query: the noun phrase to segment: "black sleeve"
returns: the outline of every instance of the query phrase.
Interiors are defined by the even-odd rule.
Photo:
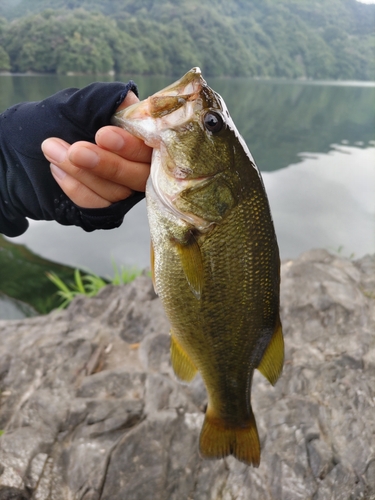
[[[127,211],[144,197],[144,193],[135,193],[129,198],[102,209],[86,209],[78,207],[64,193],[54,179],[50,171],[49,163],[45,158],[41,150],[41,144],[47,137],[58,137],[70,143],[82,140],[94,142],[95,132],[103,126],[109,125],[112,115],[131,89],[137,95],[137,89],[133,81],[127,84],[117,83],[94,83],[80,90],[72,88],[61,91],[42,101],[21,103],[10,108],[0,115],[0,233],[13,237],[22,234],[28,227],[27,217],[37,220],[54,220],[64,225],[77,225],[88,231],[118,227],[122,222]]]

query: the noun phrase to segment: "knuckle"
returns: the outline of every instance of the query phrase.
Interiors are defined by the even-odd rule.
[[[110,200],[112,203],[117,202],[123,200],[127,198],[132,194],[132,190],[129,188],[125,186],[121,185],[116,185],[111,191],[110,196]]]

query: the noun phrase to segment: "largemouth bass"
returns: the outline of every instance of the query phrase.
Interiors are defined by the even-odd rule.
[[[221,458],[231,454],[244,463],[258,467],[260,460],[260,444],[255,420],[251,405],[251,386],[254,369],[258,369],[274,385],[283,369],[284,345],[279,313],[280,260],[277,242],[267,198],[260,174],[244,141],[238,132],[221,97],[207,85],[198,68],[194,68],[178,81],[143,101],[121,111],[114,116],[113,123],[124,128],[154,148],[150,176],[145,190],[152,245],[152,269],[155,287],[171,324],[171,361],[177,377],[183,381],[191,381],[197,372],[201,374],[208,393],[208,404],[200,437],[200,453],[205,458]]]

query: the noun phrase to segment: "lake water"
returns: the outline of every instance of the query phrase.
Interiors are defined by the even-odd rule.
[[[319,247],[356,257],[375,252],[375,83],[349,82],[306,82],[244,79],[211,79],[207,83],[222,95],[240,132],[247,143],[262,173],[273,215],[282,259],[294,257],[306,250]],[[47,258],[74,266],[88,268],[102,275],[112,275],[112,259],[121,264],[143,268],[149,265],[149,236],[145,206],[142,201],[128,214],[122,227],[114,230],[86,233],[78,228],[61,226],[53,222],[31,221],[27,233],[11,241],[26,244],[30,249]],[[15,103],[26,100],[39,100],[63,88],[75,86],[81,87],[95,80],[95,77],[19,76],[2,75],[0,79],[0,111]],[[144,98],[172,82],[172,77],[131,77],[139,85],[140,97]]]

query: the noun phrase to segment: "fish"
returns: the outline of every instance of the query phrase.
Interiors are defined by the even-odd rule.
[[[237,130],[222,97],[207,85],[199,68],[193,68],[177,81],[144,100],[116,113],[111,122],[140,138],[153,149],[150,174],[146,187],[146,202],[151,238],[151,267],[155,290],[159,296],[171,326],[171,363],[178,379],[188,383],[200,372],[206,388],[208,401],[199,441],[200,455],[206,459],[219,459],[230,455],[250,466],[258,467],[260,462],[260,442],[251,402],[251,388],[254,370],[258,369],[274,386],[282,371],[284,356],[284,342],[279,312],[280,262],[277,240],[267,197],[261,175],[245,142]]]

